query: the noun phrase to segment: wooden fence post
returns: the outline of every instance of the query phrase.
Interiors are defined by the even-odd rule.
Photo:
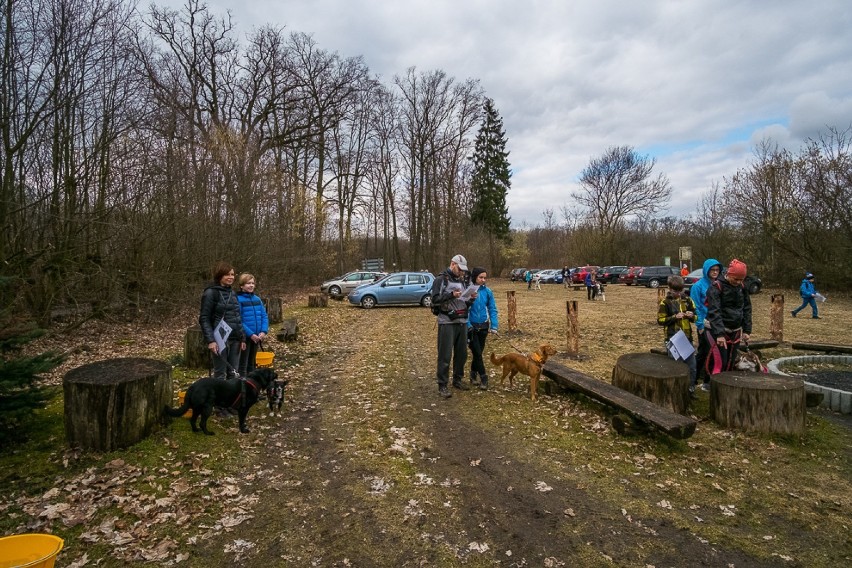
[[[511,332],[517,330],[516,309],[516,304],[515,291],[510,289],[507,293],[508,330]]]
[[[770,338],[783,343],[783,325],[785,309],[784,306],[784,294],[774,294],[771,296],[770,321]]]
[[[578,314],[578,305],[576,300],[568,300],[566,303],[567,323],[566,330],[567,350],[570,354],[575,355],[579,352],[579,337]]]

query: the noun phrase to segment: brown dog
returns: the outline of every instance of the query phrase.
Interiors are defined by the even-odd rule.
[[[502,366],[501,386],[508,375],[510,386],[513,386],[513,378],[518,372],[529,376],[531,380],[530,387],[531,398],[534,402],[536,397],[538,381],[540,377],[542,367],[549,357],[555,354],[556,350],[548,344],[542,344],[536,351],[528,356],[517,353],[509,353],[500,357],[496,357],[492,351],[489,357],[493,365]]]

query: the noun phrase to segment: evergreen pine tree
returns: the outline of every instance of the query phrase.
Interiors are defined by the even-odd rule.
[[[14,311],[15,301],[5,301],[14,296],[13,279],[0,277],[0,298],[3,298],[5,306],[0,313],[0,442],[6,442],[20,437],[35,409],[44,407],[53,395],[53,390],[39,383],[39,374],[49,371],[62,362],[62,356],[51,353],[45,353],[30,357],[18,356],[21,346],[42,335],[44,331],[36,327],[33,321],[22,317]]]
[[[494,106],[493,99],[486,98],[483,109],[484,113],[483,121],[475,141],[474,153],[472,157],[473,167],[472,185],[473,203],[471,213],[471,222],[482,227],[489,236],[489,243],[491,266],[496,266],[495,238],[510,243],[510,220],[506,203],[506,197],[511,185],[511,175],[506,146],[507,141],[503,127],[502,119]]]

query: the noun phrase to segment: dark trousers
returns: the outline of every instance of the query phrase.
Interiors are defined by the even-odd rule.
[[[488,376],[484,366],[483,355],[485,345],[489,332],[489,328],[481,329],[471,328],[468,334],[470,350],[472,355],[470,378],[472,382],[478,375],[482,382],[487,384]]]
[[[709,374],[706,367],[707,361],[711,346],[715,342],[708,330],[704,329],[698,333],[698,347],[696,357],[697,376],[701,381],[705,383],[709,382]]]
[[[587,286],[587,300],[591,300],[595,298],[597,294],[596,292],[597,292],[596,288],[593,286]]]
[[[446,387],[448,383],[450,364],[452,358],[453,378],[453,384],[460,383],[463,377],[467,356],[467,343],[466,322],[460,323],[438,324],[437,355],[437,380],[439,387]]]
[[[242,377],[246,377],[248,373],[254,371],[256,367],[256,355],[259,349],[259,344],[248,339],[246,343],[246,350],[241,352],[238,369]]]
[[[802,310],[810,304],[812,311],[812,317],[818,317],[818,310],[816,300],[813,298],[803,298],[803,302],[801,306],[793,310],[793,314],[797,314],[798,312]]]
[[[217,355],[211,352],[213,367],[213,377],[223,379],[230,378],[236,375],[240,360],[240,342],[228,341],[226,344],[226,349]]]
[[[727,343],[725,348],[720,348],[715,341],[711,344],[707,362],[708,374],[715,374],[732,370],[733,365],[736,360],[742,336],[742,329],[723,333]]]

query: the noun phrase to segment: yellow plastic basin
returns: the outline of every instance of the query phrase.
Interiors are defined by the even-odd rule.
[[[256,353],[256,366],[261,367],[271,367],[273,363],[274,357],[274,353],[269,351],[260,351]]]
[[[0,568],[10,568],[14,567],[29,568],[53,568],[57,554],[62,550],[64,543],[63,539],[50,534],[22,534],[0,538]]]

